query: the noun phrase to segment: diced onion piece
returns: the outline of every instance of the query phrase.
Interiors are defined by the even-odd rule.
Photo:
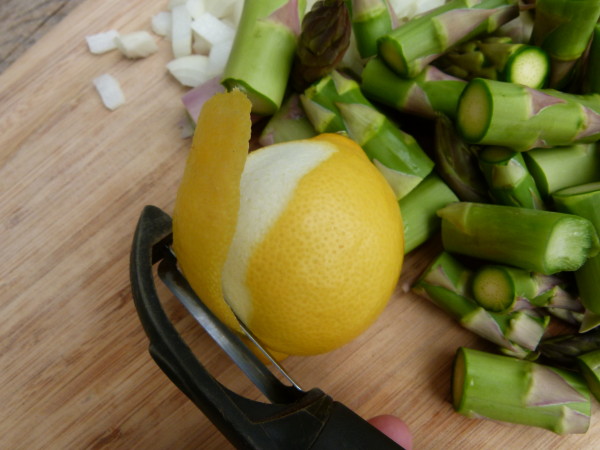
[[[171,11],[161,11],[152,17],[151,21],[151,25],[152,31],[156,34],[160,36],[169,36],[171,33]]]
[[[146,57],[158,51],[158,47],[153,37],[147,31],[137,31],[123,35],[120,35],[115,38],[115,42],[118,49],[128,58],[136,59]]]
[[[116,49],[115,38],[119,36],[119,33],[115,30],[109,30],[109,31],[98,33],[91,35],[86,36],[86,41],[90,52],[96,54],[100,54]]]
[[[243,5],[244,1],[232,0],[205,0],[205,5],[206,11],[210,13],[216,17],[222,19],[232,15],[238,3]]]
[[[197,19],[193,21],[192,28],[196,33],[213,45],[221,41],[232,40],[235,35],[235,30],[217,17],[210,13],[204,13]]]
[[[203,0],[187,0],[186,2],[186,6],[192,18],[195,19],[205,12],[206,12],[205,1]]]
[[[192,18],[186,5],[184,4],[172,7],[171,16],[172,21],[171,26],[172,51],[175,58],[191,55],[192,53],[192,29],[191,31]]]
[[[208,60],[208,69],[210,73],[215,74],[219,74],[223,73],[233,45],[233,39],[221,41],[213,45],[209,53]]]
[[[167,69],[182,85],[190,87],[196,87],[202,84],[214,76],[208,71],[208,57],[203,55],[189,55],[183,57],[177,58],[171,61],[166,65]]]
[[[103,74],[93,79],[93,83],[97,90],[105,107],[111,110],[114,110],[125,103],[125,98],[118,81],[110,74]]]
[[[220,81],[221,79],[220,75],[210,79],[204,83],[190,90],[182,96],[182,101],[191,119],[196,123],[203,107],[206,102],[217,93],[226,91]]]
[[[197,54],[208,55],[211,49],[212,45],[204,38],[194,31],[193,34],[193,43],[192,50],[193,48],[193,53]]]

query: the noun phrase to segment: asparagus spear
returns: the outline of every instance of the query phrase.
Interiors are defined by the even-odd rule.
[[[544,86],[550,71],[550,61],[548,55],[538,47],[514,42],[508,37],[494,36],[467,42],[453,49],[440,58],[436,63],[444,72],[468,80],[479,77],[510,82],[520,84],[534,88],[540,88]]]
[[[506,312],[523,309],[531,309],[539,307],[559,308],[577,312],[581,312],[583,308],[578,298],[564,289],[565,281],[559,277],[551,275],[545,275],[509,266],[485,264],[477,269],[473,275],[472,286],[473,297],[479,305],[490,311],[501,312]]]
[[[402,216],[404,233],[405,254],[411,251],[422,244],[439,230],[441,222],[440,218],[437,216],[436,211],[445,206],[459,200],[454,193],[441,179],[435,172],[432,172],[409,193],[400,200],[399,204]]]
[[[483,149],[478,154],[480,167],[483,173],[493,200],[498,204],[537,209],[546,209],[535,181],[529,172],[522,154],[505,147],[490,146]]]
[[[377,54],[377,40],[382,36],[390,32],[393,27],[393,18],[387,0],[352,0],[352,29],[354,33],[359,53],[362,58],[368,58]]]
[[[458,104],[457,115],[457,127],[462,135],[468,142],[486,145],[496,145],[510,147],[517,151],[523,151],[538,147],[552,147],[583,142],[593,142],[600,139],[600,96],[583,96],[563,93],[553,90],[538,90],[511,83],[477,78],[470,81],[463,92]]]
[[[544,317],[526,312],[519,311],[508,314],[499,314],[485,310],[468,296],[473,273],[447,252],[442,252],[430,265],[414,285],[413,292],[429,300],[456,320],[465,328],[491,342],[513,355],[524,358],[536,349],[549,323],[548,317]]]
[[[229,90],[238,88],[247,94],[252,103],[252,111],[257,114],[268,115],[273,114],[280,106],[286,89],[299,33],[301,17],[297,0],[262,0],[244,2],[244,7],[232,49],[224,71],[222,83]]]
[[[440,113],[436,120],[435,126],[434,151],[436,166],[440,175],[462,201],[488,202],[489,198],[485,179],[478,165],[477,153],[478,149],[474,146],[468,144],[457,134],[451,120]]]
[[[534,26],[532,33],[532,43],[546,50],[551,58],[551,67],[550,87],[563,88],[569,80],[574,67],[585,51],[591,38],[594,28],[600,17],[600,2],[593,0],[537,0],[536,5]]]
[[[578,215],[591,221],[597,232],[600,232],[600,182],[596,182],[559,190],[552,197],[556,207],[560,211]],[[575,277],[582,302],[586,309],[595,314],[600,314],[600,291],[598,288],[598,281],[600,278],[600,255],[589,258],[582,267],[575,272]]]
[[[589,429],[591,410],[590,392],[584,380],[578,374],[532,362],[461,347],[457,351],[453,364],[452,393],[454,409],[467,417],[489,419],[544,428],[559,434],[584,433]]]
[[[299,93],[310,85],[332,71],[342,59],[350,44],[351,26],[350,14],[344,0],[318,0],[302,21],[302,27],[294,59],[291,76],[291,83]]]
[[[306,116],[301,106],[298,94],[291,94],[284,102],[282,106],[270,119],[261,133],[259,140],[260,145],[265,146],[281,142],[304,139],[314,136],[316,133],[310,122]]]
[[[519,10],[516,2],[512,0],[452,0],[446,4],[412,20],[400,26],[378,40],[378,53],[393,70],[403,77],[412,78],[422,71],[425,67],[452,46],[469,40],[483,33],[490,33],[513,18],[517,17]]]
[[[581,355],[593,351],[600,350],[600,328],[595,329],[584,333],[575,333],[546,338],[541,341],[538,347],[541,356],[551,363],[567,367],[574,367],[577,363],[576,358]]]
[[[430,65],[414,78],[408,79],[400,77],[394,72],[379,58],[372,58],[366,64],[362,73],[361,89],[368,98],[407,113],[413,114],[432,119],[439,113],[443,114],[451,118],[454,117],[459,98],[467,82],[444,73],[435,67]]]
[[[557,191],[568,187],[600,180],[600,151],[596,143],[580,144],[551,148],[537,148],[523,153],[524,160],[530,173],[534,179],[542,198],[550,200],[550,195]]]
[[[403,197],[421,182],[433,170],[433,163],[413,137],[403,131],[375,108],[363,95],[357,82],[345,77],[335,71],[307,89],[300,98],[309,119],[317,132],[331,132],[346,131],[350,137],[359,144],[387,180],[399,199]]]
[[[600,350],[596,350],[579,356],[578,359],[579,367],[592,393],[597,400],[600,401]]]
[[[582,89],[584,93],[600,93],[600,24],[597,24],[594,29],[591,45],[587,54],[584,72],[585,74],[583,78],[583,85]]]
[[[444,248],[448,251],[471,256],[498,263],[511,265],[524,269],[548,275],[564,271],[573,271],[582,266],[588,257],[596,255],[600,247],[597,234],[591,222],[578,216],[556,212],[507,206],[464,202],[450,204],[437,212],[442,219],[442,239]]]

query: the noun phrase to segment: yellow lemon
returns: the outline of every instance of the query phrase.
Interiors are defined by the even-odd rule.
[[[228,325],[237,328],[231,309],[266,347],[282,353],[305,355],[327,352],[349,342],[371,325],[384,308],[396,285],[403,261],[403,237],[400,211],[392,190],[358,145],[344,136],[325,134],[311,139],[277,144],[254,151],[245,158],[238,155],[224,182],[215,175],[216,170],[195,166],[195,178],[184,176],[178,195],[174,215],[174,247],[182,270],[195,290]],[[213,216],[212,208],[221,208],[222,194],[227,197],[225,209]],[[230,149],[201,147],[206,151],[230,153]],[[212,263],[200,263],[196,260],[208,257],[214,259]],[[210,133],[219,132],[221,124],[212,126]],[[202,146],[193,145],[192,153]],[[228,134],[236,127],[227,126]],[[195,183],[204,184],[199,190]]]

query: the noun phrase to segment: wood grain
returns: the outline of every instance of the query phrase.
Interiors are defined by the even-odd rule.
[[[95,57],[87,52],[84,35],[113,28],[125,31],[148,29],[149,18],[165,6],[164,0],[87,0],[63,19],[0,76],[0,227],[3,243],[0,280],[0,447],[13,449],[82,448],[154,449],[187,448],[223,449],[231,447],[200,412],[163,375],[147,354],[147,342],[133,306],[128,280],[128,258],[132,236],[139,213],[146,204],[154,204],[171,213],[177,184],[182,172],[189,142],[180,138],[178,125],[184,113],[178,97],[184,92],[168,75],[163,67],[170,58],[167,42],[159,41],[160,52],[145,60],[128,61],[113,53]],[[408,256],[403,276],[386,310],[373,327],[349,345],[328,354],[309,358],[291,357],[283,365],[304,388],[319,387],[366,418],[386,412],[403,417],[414,432],[416,449],[596,448],[600,438],[600,429],[595,416],[588,434],[562,437],[543,430],[469,419],[453,413],[449,400],[450,365],[455,349],[461,345],[485,348],[484,344],[425,301],[403,290],[420,272],[438,248],[435,242]],[[227,386],[247,397],[259,399],[260,395],[161,287],[160,292],[170,316],[212,373]],[[107,71],[121,81],[128,102],[114,113],[104,109],[91,83],[92,78]]]

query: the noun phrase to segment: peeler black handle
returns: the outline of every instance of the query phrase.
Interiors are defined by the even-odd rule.
[[[277,400],[271,404],[246,398],[230,390],[215,379],[198,360],[172,324],[162,308],[154,282],[153,266],[160,261],[173,257],[170,253],[172,219],[157,207],[147,205],[142,212],[135,232],[130,259],[130,275],[133,298],[142,325],[150,341],[149,350],[151,355],[161,369],[172,381],[212,422],[237,449],[324,449],[401,449],[401,447],[351,410],[316,388],[305,392],[290,386],[280,386],[270,398]],[[216,317],[210,316],[211,321],[224,328],[224,333],[231,333],[232,342],[239,338],[224,327]]]

